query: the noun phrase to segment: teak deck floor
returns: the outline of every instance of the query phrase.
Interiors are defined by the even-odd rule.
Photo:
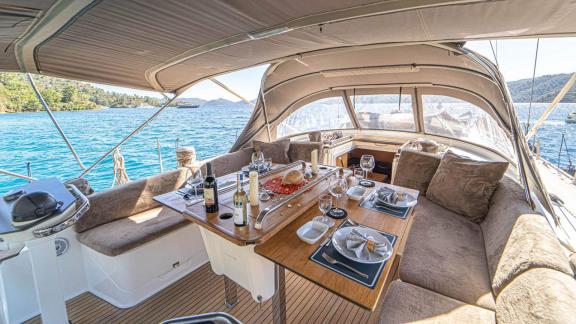
[[[227,309],[224,303],[224,278],[212,272],[208,263],[136,306],[128,309],[120,309],[89,293],[84,293],[68,301],[67,306],[69,319],[72,324],[89,323],[156,323],[173,318],[211,312],[227,312],[244,323],[272,323],[271,300],[260,305],[254,301],[245,289],[238,287],[238,295],[239,303],[231,309]],[[286,283],[287,319],[288,323],[377,323],[380,311],[370,312],[359,307],[299,276],[287,271],[286,276]],[[25,323],[42,323],[38,316]]]

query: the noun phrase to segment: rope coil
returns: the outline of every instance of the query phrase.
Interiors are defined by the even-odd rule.
[[[195,147],[180,147],[176,149],[177,168],[192,168],[196,166],[196,152],[194,148]]]
[[[123,156],[120,151],[119,147],[114,150],[113,157],[113,162],[114,178],[112,186],[125,184],[129,182],[130,180],[127,174],[125,164],[125,160]]]

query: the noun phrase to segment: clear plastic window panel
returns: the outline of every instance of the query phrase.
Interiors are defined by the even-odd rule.
[[[380,94],[376,95],[361,95],[351,96],[351,100],[354,107],[357,118],[361,128],[372,129],[415,131],[415,127],[412,103],[412,96],[408,94],[398,95],[400,94]]]
[[[352,123],[342,98],[337,97],[321,99],[303,106],[288,116],[282,123],[277,126],[277,137],[279,138],[305,132],[321,130],[342,129],[352,128]]]
[[[444,136],[463,140],[494,149],[510,157],[514,156],[513,148],[510,140],[506,133],[489,114],[477,106],[468,102],[453,97],[437,95],[422,95],[423,104],[424,122],[425,132],[431,134]]]

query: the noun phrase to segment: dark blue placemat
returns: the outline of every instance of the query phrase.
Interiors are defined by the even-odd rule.
[[[384,267],[389,260],[374,264],[366,264],[353,261],[341,255],[334,247],[330,240],[326,243],[321,245],[310,257],[311,260],[334,271],[335,271],[348,278],[373,289],[377,282],[381,274]],[[354,268],[368,275],[368,280],[347,269],[339,265],[333,265],[327,262],[322,256],[324,252],[333,258]],[[397,240],[397,236],[386,232],[378,231],[389,240],[393,247],[394,247]],[[353,226],[347,219],[338,228]]]
[[[376,199],[371,199],[374,198],[374,193],[373,193],[367,197],[360,203],[360,207],[372,210],[390,215],[402,219],[406,219],[409,214],[409,212],[412,207],[400,207],[386,206],[382,206],[376,203]]]

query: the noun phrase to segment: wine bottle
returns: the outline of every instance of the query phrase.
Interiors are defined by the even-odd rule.
[[[243,176],[242,172],[237,173],[237,190],[233,196],[234,212],[233,221],[236,226],[245,226],[247,223],[247,201],[246,197],[247,197],[246,193],[243,188],[242,184]]]
[[[218,192],[216,178],[212,172],[212,168],[210,163],[206,163],[207,171],[207,175],[204,181],[203,187],[204,193],[204,202],[206,213],[214,213],[218,211]]]

